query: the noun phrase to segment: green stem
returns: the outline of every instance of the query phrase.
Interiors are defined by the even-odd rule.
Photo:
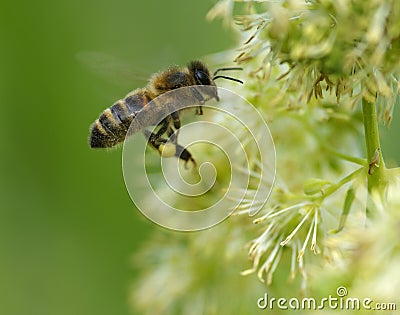
[[[350,156],[343,153],[337,151],[331,148],[327,145],[324,145],[327,151],[336,156],[344,160],[357,164],[365,167],[365,166],[369,164],[367,163],[366,159]]]
[[[384,189],[386,185],[385,170],[385,166],[382,154],[379,137],[378,122],[376,111],[376,105],[367,101],[367,100],[363,98],[362,101],[363,121],[364,125],[367,160],[370,165],[368,175],[368,191],[376,190],[383,194]]]
[[[365,171],[365,170],[364,166],[354,171],[340,180],[340,181],[335,184],[333,184],[326,189],[321,196],[311,197],[310,200],[314,201],[318,201],[320,204],[327,197],[331,195],[337,191],[340,188],[347,183],[355,179],[356,178]]]

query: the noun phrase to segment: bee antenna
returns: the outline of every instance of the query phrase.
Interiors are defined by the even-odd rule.
[[[214,80],[221,78],[222,78],[233,81],[243,84],[243,81],[242,81],[238,79],[226,76],[218,75],[220,76],[214,76],[213,79]]]
[[[220,71],[239,70],[243,70],[243,68],[239,67],[228,67],[226,68],[218,68],[213,74],[213,76],[217,76],[215,75]]]

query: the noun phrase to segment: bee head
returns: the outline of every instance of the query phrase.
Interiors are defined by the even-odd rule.
[[[215,85],[214,81],[213,81],[209,71],[205,64],[199,61],[193,61],[188,64],[188,68],[190,73],[194,79],[197,86],[198,85],[211,85],[215,86]]]
[[[217,75],[217,73],[221,71],[232,70],[244,70],[238,67],[220,68],[215,71],[212,76],[205,64],[200,61],[193,61],[188,64],[188,68],[190,75],[194,80],[195,85],[211,86],[216,89],[211,93],[203,91],[203,97],[206,101],[211,98],[215,98],[218,102],[219,99],[215,82],[214,81],[221,78],[237,82],[243,84],[243,81],[235,78],[224,75]]]
[[[200,93],[201,93],[204,100],[208,100],[214,98],[218,101],[219,99],[216,86],[208,69],[205,64],[199,61],[193,61],[188,64],[188,68],[190,75],[193,79],[195,85],[205,86],[204,88],[198,87],[195,89]],[[206,87],[206,86],[213,87],[212,89]]]

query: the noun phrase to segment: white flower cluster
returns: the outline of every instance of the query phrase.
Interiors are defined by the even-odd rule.
[[[379,296],[394,300],[399,277],[396,266],[400,253],[398,181],[400,173],[398,169],[387,170],[384,165],[363,158],[363,119],[359,103],[364,100],[378,107],[378,115],[385,123],[390,123],[394,106],[399,102],[400,0],[316,0],[246,1],[220,0],[210,12],[208,18],[222,17],[226,25],[236,28],[243,44],[236,55],[231,51],[209,56],[210,62],[216,66],[234,60],[243,66],[244,86],[234,90],[255,105],[269,125],[276,147],[277,177],[269,201],[256,199],[258,186],[270,187],[272,182],[260,176],[260,170],[270,167],[266,161],[261,162],[255,148],[241,139],[250,157],[250,169],[244,170],[250,178],[248,189],[237,192],[240,203],[234,216],[212,229],[190,235],[174,234],[153,240],[137,256],[144,271],[133,293],[133,304],[144,314],[247,314],[254,311],[256,297],[263,294],[266,284],[271,295],[297,295],[301,292],[333,292],[338,286],[346,284],[355,294]],[[375,167],[382,169],[388,184],[381,192],[372,191],[368,179]],[[223,172],[218,172],[218,181],[226,183],[235,169],[224,171],[225,161],[222,157],[213,161]],[[184,198],[176,198],[172,203],[181,207],[188,201]],[[229,125],[230,121],[216,115],[214,119],[219,123]],[[213,154],[205,148],[196,152],[197,156]],[[256,218],[250,216],[260,204],[263,208]],[[259,138],[258,129],[256,124],[250,127]],[[217,196],[211,192],[208,201],[212,202]],[[246,249],[251,263],[245,263]],[[289,280],[293,286],[281,285]],[[157,189],[164,191],[161,184]]]

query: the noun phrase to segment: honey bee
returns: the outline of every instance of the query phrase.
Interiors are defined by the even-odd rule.
[[[203,115],[202,105],[213,98],[219,101],[215,80],[221,78],[244,84],[241,80],[222,75],[217,75],[218,71],[233,70],[242,70],[235,67],[218,69],[211,75],[206,65],[200,61],[192,61],[185,68],[171,67],[164,71],[154,74],[145,88],[140,88],[131,92],[123,99],[117,101],[110,107],[103,111],[99,118],[91,125],[89,144],[91,148],[111,148],[124,140],[132,123],[136,131],[142,130],[148,140],[148,144],[159,152],[164,157],[176,156],[185,162],[185,166],[190,161],[196,164],[190,152],[182,146],[177,143],[177,133],[181,127],[180,110],[175,111],[160,121],[154,118],[159,108],[170,106],[172,104],[159,104],[155,99],[166,92],[183,87],[194,86],[190,90],[190,96],[193,100],[192,104],[196,106],[196,114]],[[150,132],[147,128],[158,123],[157,132]],[[201,86],[215,87],[210,89],[201,89]],[[140,114],[141,119],[134,119]],[[151,106],[145,106],[152,101]]]

